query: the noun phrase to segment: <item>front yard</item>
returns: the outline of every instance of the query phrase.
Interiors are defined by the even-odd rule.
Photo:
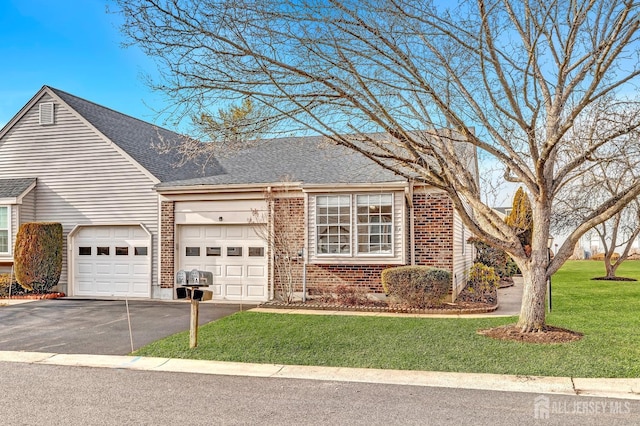
[[[188,344],[188,332],[178,334],[141,348],[135,355],[245,362],[419,370],[493,373],[532,375],[585,377],[640,377],[640,282],[623,282],[593,281],[589,278],[603,275],[604,268],[601,261],[569,261],[553,278],[553,312],[548,317],[548,323],[584,333],[584,337],[578,342],[549,345],[531,344],[494,340],[477,334],[476,330],[515,322],[517,318],[449,319],[426,319],[343,316],[289,315],[242,312],[200,327],[198,348],[191,350]],[[619,275],[640,279],[640,261],[627,261],[619,268]]]

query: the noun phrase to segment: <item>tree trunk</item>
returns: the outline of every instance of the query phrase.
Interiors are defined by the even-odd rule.
[[[605,256],[604,262],[606,271],[606,278],[615,278],[617,269],[620,263],[621,262],[617,261],[613,264],[611,260],[612,254],[611,255]]]
[[[527,258],[515,260],[522,272],[524,283],[521,311],[517,325],[523,332],[537,332],[544,331],[546,310],[547,278],[547,271],[550,255],[548,245],[550,214],[550,206],[542,202],[536,202],[533,214],[533,226],[534,230],[531,243],[531,253]]]
[[[543,262],[528,262],[524,268],[521,267],[524,283],[524,287],[521,310],[517,326],[524,332],[534,332],[543,331],[545,324],[547,284],[546,273],[546,260]]]

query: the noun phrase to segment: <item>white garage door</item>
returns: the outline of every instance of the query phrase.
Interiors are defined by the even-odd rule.
[[[73,255],[74,295],[83,296],[150,297],[151,267],[151,238],[149,234],[142,226],[89,226],[79,228],[72,238]]]
[[[268,300],[267,283],[267,253],[265,241],[256,234],[254,225],[182,225],[179,230],[180,238],[180,264],[178,269],[189,270],[196,269],[208,271],[213,273],[213,284],[210,288],[214,293],[214,299],[255,301],[264,301]]]

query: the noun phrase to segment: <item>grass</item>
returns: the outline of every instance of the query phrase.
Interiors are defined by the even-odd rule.
[[[624,282],[592,281],[591,277],[602,276],[604,268],[601,262],[587,261],[569,261],[553,278],[553,312],[547,316],[547,323],[584,333],[583,339],[572,343],[549,345],[531,344],[494,340],[477,334],[476,330],[515,322],[518,318],[448,319],[435,319],[341,316],[291,315],[241,312],[203,326],[199,329],[199,346],[195,349],[188,348],[188,332],[175,335],[141,348],[135,355],[245,362],[418,370],[472,372],[531,375],[586,377],[640,377],[640,282]],[[640,261],[627,261],[619,269],[619,276],[640,278]]]

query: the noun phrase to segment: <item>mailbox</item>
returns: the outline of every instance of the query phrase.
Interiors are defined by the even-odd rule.
[[[206,271],[202,271],[195,269],[189,271],[179,270],[176,274],[176,297],[179,299],[189,299],[201,301],[211,300],[213,295],[212,291],[204,290],[198,290],[199,287],[206,287],[213,284],[213,273]]]
[[[194,269],[189,272],[189,277],[188,284],[194,286],[208,286],[213,284],[213,273],[211,272]]]
[[[187,276],[185,271],[183,270],[179,270],[176,274],[176,284],[179,285],[183,285],[187,284]]]

